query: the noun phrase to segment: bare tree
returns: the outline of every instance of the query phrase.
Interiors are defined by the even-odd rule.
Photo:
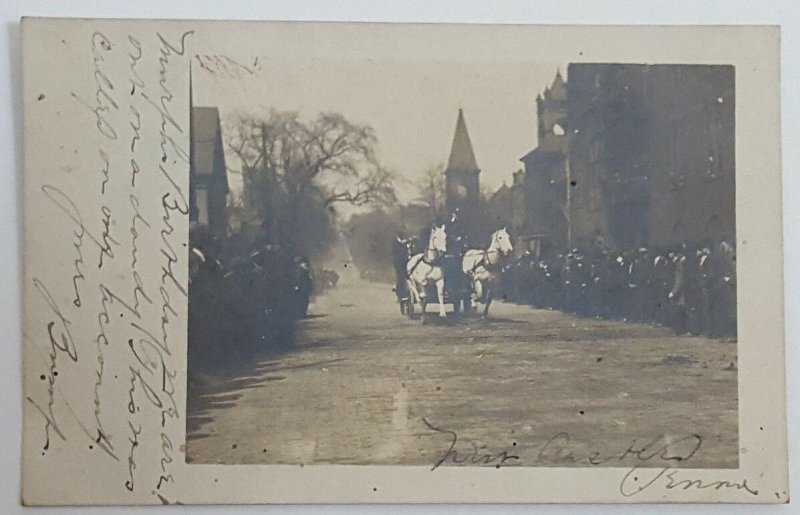
[[[392,174],[380,165],[375,155],[376,137],[371,127],[352,124],[339,113],[322,113],[313,122],[303,123],[296,112],[282,112],[271,110],[265,118],[244,116],[237,119],[227,145],[241,160],[244,173],[251,183],[266,180],[272,188],[279,187],[291,199],[311,188],[326,192],[322,203],[329,205],[336,202],[345,202],[356,205],[393,202],[395,198]]]
[[[289,238],[301,237],[296,232],[302,226],[308,225],[310,215],[315,212],[320,220],[322,212],[336,203],[346,203],[358,206],[373,204],[389,204],[395,200],[393,174],[379,163],[375,153],[377,139],[371,127],[353,124],[339,113],[322,113],[309,123],[300,119],[298,113],[271,110],[264,116],[240,115],[228,126],[226,144],[241,162],[243,178],[245,204],[255,209],[266,222],[270,232],[275,233],[279,230]]]
[[[439,213],[444,209],[445,197],[445,189],[444,166],[443,162],[427,169],[416,183],[416,187],[419,195],[418,200],[428,205],[433,213]]]

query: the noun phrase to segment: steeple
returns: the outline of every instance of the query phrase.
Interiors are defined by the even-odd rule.
[[[459,109],[458,118],[451,150],[447,166],[446,172],[457,171],[466,171],[479,172],[472,146],[468,133],[462,109]]]
[[[480,202],[480,187],[479,170],[467,130],[463,112],[460,108],[451,150],[445,174],[445,208],[448,213],[459,211],[460,217],[470,225],[477,227],[474,223],[475,211]]]
[[[565,84],[559,68],[552,84],[545,93],[545,97],[551,100],[558,101],[562,101],[566,100],[566,93]]]

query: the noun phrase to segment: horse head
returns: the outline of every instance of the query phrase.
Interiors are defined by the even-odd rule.
[[[498,251],[503,255],[507,255],[513,252],[513,247],[510,236],[505,227],[494,233],[492,241],[494,248]]]
[[[429,248],[443,254],[446,252],[446,244],[447,238],[445,229],[445,225],[439,226],[434,225],[430,235],[429,244]]]

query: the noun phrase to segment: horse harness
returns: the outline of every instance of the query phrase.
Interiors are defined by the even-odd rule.
[[[499,268],[499,264],[493,264],[488,261],[488,256],[490,252],[499,253],[501,251],[494,249],[490,250],[481,250],[482,254],[480,258],[476,261],[468,272],[470,274],[474,274],[479,267],[483,266],[487,271],[491,271],[493,269]]]
[[[410,278],[413,273],[419,265],[419,264],[423,262],[430,266],[439,266],[441,263],[441,259],[440,252],[435,249],[428,248],[422,255],[421,259],[417,261],[411,269],[406,272],[407,278]],[[429,254],[433,254],[433,257],[429,257],[428,258]]]

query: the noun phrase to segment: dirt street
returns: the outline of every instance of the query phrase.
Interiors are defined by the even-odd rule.
[[[401,317],[390,286],[350,279],[314,301],[309,318],[298,327],[294,350],[280,356],[218,371],[200,380],[190,395],[186,460],[195,463],[368,464],[451,465],[456,462],[532,466],[626,466],[645,459],[648,465],[664,464],[661,458],[678,455],[689,457],[680,466],[717,468],[738,466],[736,342],[674,336],[663,328],[619,322],[577,318],[563,313],[496,301],[489,320],[451,316],[427,325]]]

